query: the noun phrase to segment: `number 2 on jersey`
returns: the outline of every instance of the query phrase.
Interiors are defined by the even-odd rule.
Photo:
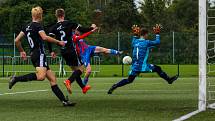
[[[60,31],[61,35],[61,41],[65,41],[63,42],[66,43],[68,42],[64,40],[64,38],[66,35],[64,31]]]

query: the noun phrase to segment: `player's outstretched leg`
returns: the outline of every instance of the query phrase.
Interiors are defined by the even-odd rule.
[[[123,53],[123,51],[118,51],[113,49],[109,49],[102,47],[96,46],[94,54],[95,53],[103,53],[108,54],[119,55]]]
[[[32,73],[21,76],[15,77],[16,76],[12,76],[11,80],[9,82],[9,89],[10,89],[18,82],[24,82],[36,80],[38,81],[42,81],[44,80],[46,76],[47,68],[45,67],[36,67],[36,73]]]
[[[115,55],[119,55],[123,53],[123,51],[119,51],[112,49],[108,49],[109,52],[108,53]]]
[[[172,77],[170,77],[162,70],[160,66],[154,65],[153,73],[154,72],[155,72],[162,78],[168,82],[168,84],[172,84],[176,79],[177,81],[178,75],[176,75]]]
[[[58,87],[56,78],[53,72],[49,69],[48,71],[47,69],[47,73],[46,76],[50,83],[52,91],[62,103],[64,107],[65,106],[75,106],[76,103],[73,103],[71,102],[67,99],[65,97],[63,93],[59,87]]]
[[[29,73],[31,74],[27,74],[22,76],[15,77],[17,76],[12,76],[9,82],[9,89],[13,89],[11,88],[18,82],[25,82],[35,80],[37,80],[37,76],[36,73]]]
[[[131,76],[131,75],[127,78],[129,79],[124,79],[117,83],[113,85],[112,86],[108,91],[108,94],[112,94],[115,89],[119,87],[121,87],[125,85],[133,82],[136,76]]]

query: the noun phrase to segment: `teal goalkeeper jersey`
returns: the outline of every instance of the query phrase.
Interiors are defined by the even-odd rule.
[[[132,56],[132,68],[131,66],[132,71],[137,71],[144,72],[151,71],[150,64],[147,63],[150,50],[150,48],[151,48],[156,45],[160,44],[160,35],[156,34],[156,36],[155,40],[148,40],[141,38],[137,38],[135,35],[132,39],[132,49],[133,47]]]

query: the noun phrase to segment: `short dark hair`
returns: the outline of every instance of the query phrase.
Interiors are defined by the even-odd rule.
[[[64,17],[65,16],[65,12],[64,9],[60,8],[56,10],[55,13],[56,17]]]
[[[144,36],[144,35],[148,34],[148,30],[145,28],[141,28],[140,31],[140,35]]]

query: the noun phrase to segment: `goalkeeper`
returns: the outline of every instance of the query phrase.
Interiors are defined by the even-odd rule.
[[[174,77],[170,77],[160,68],[162,67],[152,64],[148,64],[147,62],[149,54],[150,48],[156,45],[160,44],[160,32],[161,26],[157,24],[155,25],[157,26],[153,27],[153,30],[156,35],[156,37],[154,41],[147,40],[148,32],[146,29],[142,28],[140,28],[136,25],[133,26],[132,29],[135,36],[133,36],[132,41],[132,49],[133,47],[132,54],[132,63],[131,70],[127,79],[124,79],[119,82],[115,84],[109,89],[108,94],[112,94],[112,93],[116,88],[124,86],[124,85],[132,83],[136,77],[138,75],[141,73],[151,72],[155,72],[162,78],[168,82],[168,84],[172,84],[178,77],[178,75],[172,76]]]

